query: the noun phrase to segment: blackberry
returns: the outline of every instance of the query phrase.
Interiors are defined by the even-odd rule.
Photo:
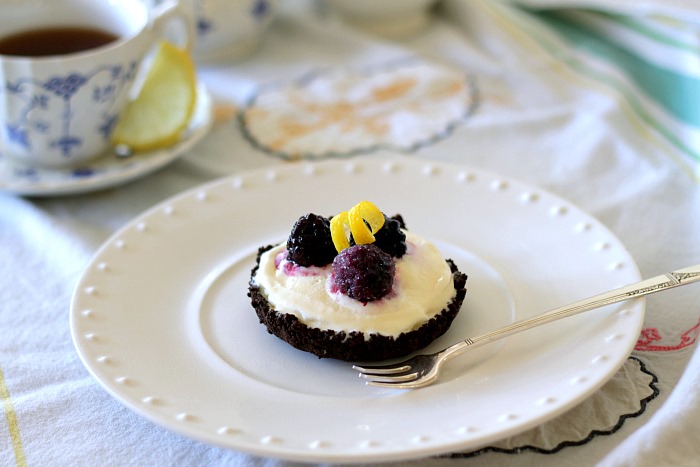
[[[294,225],[287,241],[287,248],[288,252],[287,259],[301,266],[324,266],[331,263],[337,254],[331,236],[329,219],[312,213],[299,218]]]
[[[382,250],[397,259],[402,257],[406,253],[407,249],[405,241],[406,237],[404,233],[401,229],[406,227],[401,215],[396,215],[390,218],[384,214],[385,222],[381,229],[374,234],[375,240],[374,244]],[[355,240],[350,235],[350,245],[355,245]]]
[[[393,285],[395,273],[395,265],[392,257],[373,244],[355,245],[340,252],[333,261],[334,283],[340,292],[352,298],[362,302],[368,302],[380,299],[390,292]]]
[[[407,249],[405,241],[407,235],[400,229],[405,227],[402,216],[398,215],[391,218],[385,215],[385,222],[381,229],[375,235],[375,240],[374,244],[390,255],[396,258],[400,258],[405,254]]]

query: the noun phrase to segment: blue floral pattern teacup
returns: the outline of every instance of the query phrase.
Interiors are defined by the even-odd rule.
[[[116,40],[100,47],[64,55],[29,57],[0,54],[0,157],[10,157],[34,166],[59,167],[75,165],[101,155],[109,147],[111,134],[128,99],[140,65],[147,53],[165,33],[165,24],[174,21],[191,22],[177,2],[164,3],[152,12],[139,0],[54,0],[50,2],[38,0],[26,0],[22,2],[6,2],[0,5],[0,37],[29,30],[62,27],[88,27],[100,29],[117,36]],[[180,28],[182,42],[187,46],[191,38],[190,28]]]
[[[195,49],[195,56],[201,60],[209,61],[220,59],[239,59],[247,57],[256,50],[260,43],[263,34],[274,16],[277,6],[277,0],[192,0],[194,5],[198,40]]]

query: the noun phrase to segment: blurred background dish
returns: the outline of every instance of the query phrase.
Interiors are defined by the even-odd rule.
[[[224,59],[242,59],[248,57],[258,49],[263,35],[273,18],[277,7],[277,0],[191,0],[193,4],[198,38],[194,51],[195,59],[202,61],[208,61]]]
[[[419,33],[428,25],[430,17],[428,12],[436,0],[384,0],[380,1],[370,0],[327,0],[330,6],[334,9],[351,25],[373,34],[389,38],[404,38]]]

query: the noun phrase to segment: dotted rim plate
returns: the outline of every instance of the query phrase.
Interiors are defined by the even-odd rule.
[[[644,301],[634,301],[611,306],[511,337],[481,353],[454,359],[440,383],[414,392],[365,387],[346,363],[319,359],[292,348],[267,333],[257,320],[246,295],[246,284],[258,246],[283,240],[297,217],[308,212],[332,214],[367,198],[389,214],[401,213],[411,230],[431,239],[469,275],[466,303],[452,329],[432,346],[441,347],[486,329],[641,279],[635,263],[619,240],[602,224],[567,201],[538,188],[485,171],[406,158],[359,159],[283,165],[238,174],[186,192],[152,208],[121,229],[100,248],[77,285],[70,311],[71,331],[77,351],[88,370],[115,398],[151,421],[193,439],[257,455],[312,462],[368,462],[406,459],[475,448],[531,428],[562,413],[593,393],[618,370],[632,350],[643,324]]]
[[[143,153],[137,153],[125,158],[120,158],[109,152],[95,160],[74,168],[28,168],[13,161],[6,157],[0,157],[0,190],[26,196],[57,196],[81,194],[120,185],[152,173],[172,162],[205,136],[213,124],[213,104],[211,96],[204,85],[200,83],[198,87],[196,108],[193,117],[180,142],[169,148]]]

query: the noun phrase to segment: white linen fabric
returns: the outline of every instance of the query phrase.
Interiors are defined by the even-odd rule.
[[[256,54],[245,61],[202,65],[198,74],[217,100],[217,122],[210,134],[180,159],[156,173],[125,185],[78,196],[29,198],[0,192],[0,433],[0,465],[233,465],[292,466],[287,460],[260,458],[190,440],[153,424],[116,402],[84,369],[72,345],[67,316],[74,286],[92,255],[114,231],[151,206],[190,187],[243,170],[304,159],[369,156],[388,149],[411,157],[462,164],[504,174],[559,194],[599,219],[623,241],[645,277],[700,263],[700,116],[696,104],[700,89],[700,10],[693,2],[675,1],[619,2],[532,0],[525,2],[446,0],[435,10],[429,27],[418,35],[398,41],[383,40],[350,27],[320,2],[291,2],[283,8]],[[695,465],[700,454],[699,356],[696,343],[700,327],[700,286],[690,286],[649,297],[644,329],[634,353],[616,376],[588,401],[540,427],[476,450],[401,463],[405,465],[503,465],[634,466]],[[349,139],[329,137],[342,124],[356,135]],[[407,126],[417,141],[404,145]],[[352,108],[352,119],[339,110]]]

